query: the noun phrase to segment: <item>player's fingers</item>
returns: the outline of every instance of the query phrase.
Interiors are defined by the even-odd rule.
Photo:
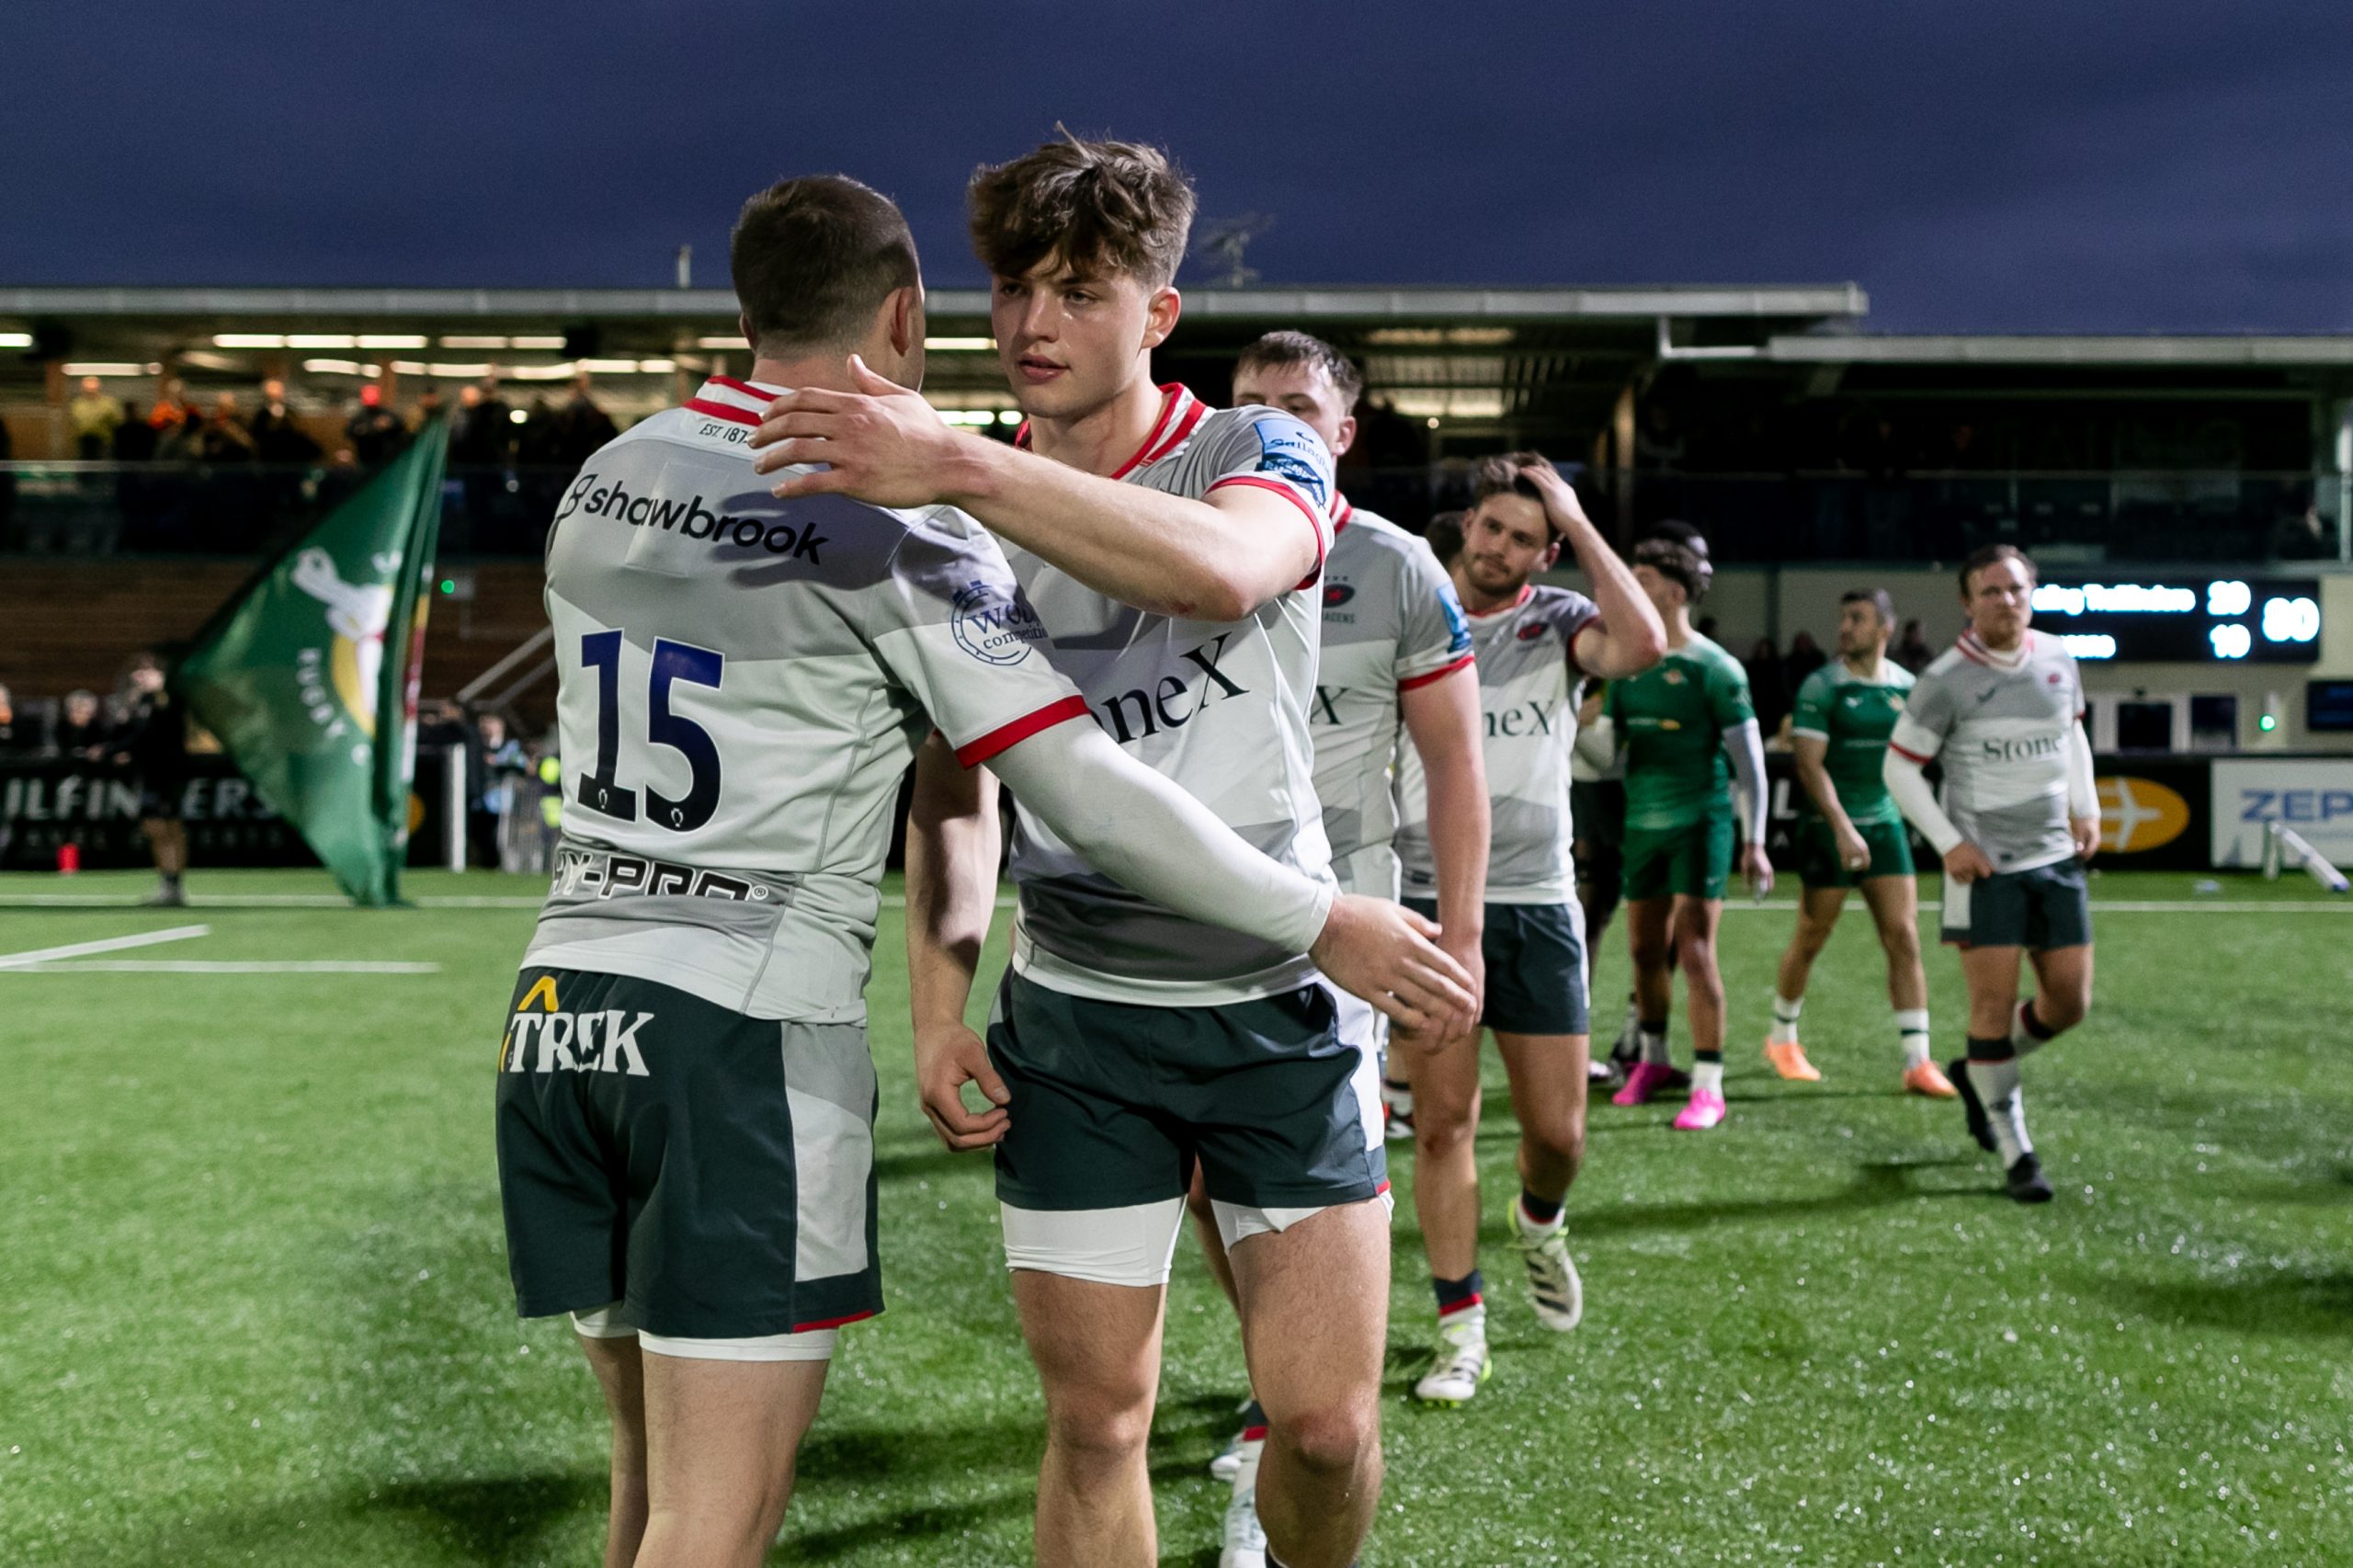
[[[865,362],[860,355],[851,354],[847,362],[850,378],[861,392],[879,396],[904,392],[911,390],[876,372]]]
[[[983,1094],[994,1106],[1001,1108],[1009,1103],[1009,1091],[983,1050],[968,1055],[961,1064]]]
[[[766,449],[755,460],[755,471],[765,473],[797,464],[830,462],[838,450],[832,442],[819,435],[797,435],[780,440]]]
[[[1410,1037],[1419,1038],[1427,1028],[1428,1019],[1425,1014],[1393,993],[1383,993],[1367,999],[1376,1009],[1391,1019],[1394,1026]]]
[[[818,387],[801,387],[788,392],[772,401],[765,412],[771,419],[779,415],[805,410],[838,410],[850,406],[858,401],[858,395]]]
[[[1397,907],[1409,927],[1424,937],[1434,940],[1442,935],[1442,926],[1417,912],[1401,905]]]
[[[818,494],[840,493],[848,489],[852,482],[849,473],[840,469],[825,468],[787,477],[771,487],[771,494],[779,499],[791,499]]]
[[[750,444],[756,449],[766,449],[784,440],[798,437],[823,437],[838,428],[841,422],[835,415],[823,411],[797,411],[779,415],[772,415],[756,428],[750,438]],[[766,472],[777,465],[771,460],[763,465],[767,454],[764,449],[762,458],[755,460],[756,471]]]

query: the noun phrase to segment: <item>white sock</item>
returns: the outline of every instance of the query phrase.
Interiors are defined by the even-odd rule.
[[[1768,1044],[1795,1044],[1799,1040],[1798,1026],[1803,1004],[1802,996],[1793,999],[1784,997],[1776,993],[1772,1004],[1773,1021],[1768,1033]]]
[[[2031,1153],[2032,1146],[2025,1127],[2019,1064],[2015,1060],[1988,1062],[1971,1061],[1965,1068],[1991,1125],[2005,1169],[2015,1164],[2023,1153]]]
[[[1896,1009],[1894,1016],[1907,1069],[1928,1063],[1932,1059],[1928,1010],[1924,1009]]]
[[[1691,1074],[1692,1087],[1695,1093],[1703,1091],[1722,1095],[1722,1065],[1721,1060],[1712,1062],[1695,1062]]]
[[[1660,1065],[1671,1065],[1671,1060],[1668,1051],[1666,1034],[1664,1029],[1654,1031],[1639,1029],[1641,1061]]]

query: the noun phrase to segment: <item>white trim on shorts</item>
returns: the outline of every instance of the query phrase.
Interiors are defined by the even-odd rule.
[[[575,1332],[584,1337],[604,1340],[636,1337],[642,1350],[681,1358],[747,1362],[829,1361],[835,1353],[838,1331],[831,1328],[743,1338],[687,1338],[645,1334],[622,1321],[623,1303],[617,1301],[589,1312],[570,1314]]]
[[[1099,1284],[1145,1289],[1165,1287],[1170,1278],[1176,1242],[1182,1231],[1187,1202],[1181,1197],[1142,1205],[1084,1210],[1040,1210],[1000,1204],[1008,1271],[1041,1272]],[[1258,1208],[1212,1199],[1211,1205],[1221,1237],[1229,1250],[1249,1237],[1283,1232],[1336,1204],[1297,1208]],[[1393,1213],[1393,1199],[1385,1185],[1378,1195],[1386,1211]]]

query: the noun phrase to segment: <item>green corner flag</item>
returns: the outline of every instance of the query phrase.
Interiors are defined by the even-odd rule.
[[[448,429],[438,420],[425,426],[404,451],[269,563],[212,618],[172,673],[172,686],[192,718],[212,733],[264,800],[293,824],[357,904],[379,906],[398,903],[415,761],[416,702],[440,507]]]

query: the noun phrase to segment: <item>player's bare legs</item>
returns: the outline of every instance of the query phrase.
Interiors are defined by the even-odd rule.
[[[634,1568],[757,1568],[772,1546],[793,1486],[797,1449],[817,1413],[828,1364],[824,1361],[761,1361],[706,1360],[646,1352],[642,1355],[648,1517]]]
[[[1556,1204],[1564,1199],[1582,1165],[1586,1144],[1589,1035],[1524,1035],[1497,1030],[1495,1036],[1508,1075],[1513,1108],[1521,1130],[1518,1165],[1523,1187],[1533,1196]]]
[[[1793,934],[1777,969],[1777,994],[1781,997],[1799,998],[1804,996],[1812,968],[1833,934],[1846,900],[1845,888],[1808,886],[1802,889]],[[1913,960],[1916,971],[1918,963],[1915,932]]]
[[[1382,1469],[1378,1403],[1386,1335],[1390,1255],[1389,1206],[1378,1199],[1329,1208],[1279,1233],[1248,1236],[1233,1248],[1233,1263],[1242,1299],[1245,1346],[1254,1390],[1267,1416],[1268,1431],[1256,1479],[1256,1505],[1271,1554],[1289,1568],[1347,1568],[1369,1530],[1378,1498]]]
[[[1232,1264],[1216,1221],[1213,1208],[1204,1187],[1201,1173],[1197,1166],[1186,1199],[1211,1276],[1231,1305],[1239,1311],[1240,1300]]]
[[[1674,895],[1670,926],[1677,960],[1682,969],[1694,1049],[1693,1097],[1672,1125],[1682,1131],[1705,1131],[1721,1123],[1725,1113],[1721,1086],[1725,1021],[1724,993],[1718,960],[1716,937],[1722,901],[1679,893]]]
[[[1969,999],[1969,1032],[1972,1040],[2007,1040],[2018,1003],[2020,949],[2015,946],[1961,948],[1961,962]]]
[[[633,1568],[647,1521],[646,1440],[642,1358],[635,1336],[602,1337],[582,1335],[577,1338],[603,1392],[612,1428],[610,1449],[610,1507],[603,1568]]]
[[[1469,1041],[1455,1041],[1434,1054],[1405,1045],[1392,1044],[1392,1055],[1409,1063],[1415,1101],[1414,1198],[1431,1274],[1438,1279],[1462,1279],[1476,1270],[1480,1205],[1474,1143],[1482,1108],[1479,1038],[1475,1033]]]
[[[1150,1568],[1157,1562],[1156,1533],[1145,1454],[1157,1387],[1165,1288],[1111,1285],[1021,1268],[1012,1274],[1014,1295],[1030,1352],[1040,1372],[1046,1404],[1047,1445],[1040,1479],[1035,1528],[1037,1562],[1044,1568]]]
[[[1859,888],[1874,923],[1887,962],[1888,991],[1893,1008],[1901,1013],[1925,1009],[1927,1006],[1927,993],[1919,938],[1916,881],[1908,875],[1864,878]]]
[[[2076,1026],[2087,1016],[2091,999],[2094,968],[2094,949],[2088,943],[2070,947],[2032,951],[2029,956],[2037,974],[2038,991],[2032,1002],[2033,1018],[2026,1032],[2036,1033],[2035,1026],[2040,1026],[2035,1047]]]

